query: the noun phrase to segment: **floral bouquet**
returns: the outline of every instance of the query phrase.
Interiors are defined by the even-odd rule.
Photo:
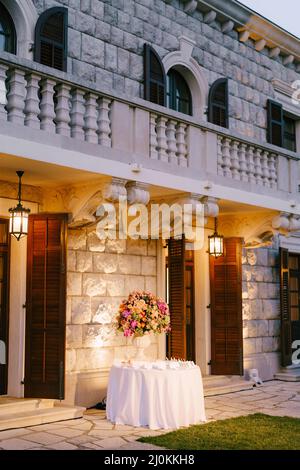
[[[127,337],[133,336],[136,337],[140,337],[146,334],[154,333],[155,334],[166,333],[170,331],[170,317],[168,305],[160,298],[155,296],[151,293],[146,291],[135,291],[129,294],[128,298],[121,303],[116,320],[116,325],[117,331],[122,332]]]

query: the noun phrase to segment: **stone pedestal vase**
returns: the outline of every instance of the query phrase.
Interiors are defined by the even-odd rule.
[[[145,336],[136,337],[134,338],[133,343],[136,349],[136,353],[134,357],[134,360],[142,361],[146,361],[147,357],[145,355],[145,349],[149,347],[151,343],[151,336],[149,335],[143,335]]]

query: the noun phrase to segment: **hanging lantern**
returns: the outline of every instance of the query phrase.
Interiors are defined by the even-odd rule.
[[[209,242],[208,249],[209,255],[216,257],[216,258],[224,255],[224,237],[218,234],[217,229],[217,218],[215,218],[215,229],[213,235],[209,236],[208,239],[208,244]]]
[[[21,192],[22,186],[21,179],[24,173],[23,171],[16,171],[19,179],[18,202],[17,206],[9,209],[10,217],[9,230],[10,234],[14,236],[18,241],[24,236],[28,235],[28,220],[30,209],[23,208],[21,201]]]

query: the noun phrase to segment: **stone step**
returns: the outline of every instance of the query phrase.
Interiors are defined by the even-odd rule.
[[[296,368],[282,368],[279,372],[274,375],[274,378],[277,380],[289,382],[300,382],[300,368],[298,367]]]
[[[204,395],[205,397],[230,393],[232,393],[245,390],[249,390],[253,388],[253,383],[249,381],[243,380],[245,379],[239,377],[223,376],[208,376],[203,378]]]
[[[20,428],[31,426],[56,422],[79,418],[82,418],[85,408],[81,407],[61,406],[54,406],[50,408],[39,409],[14,413],[0,414],[0,431],[11,429]]]
[[[29,399],[6,397],[0,397],[0,416],[9,414],[10,413],[14,414],[20,412],[28,412],[43,409],[53,408],[54,404],[54,400],[50,399]]]

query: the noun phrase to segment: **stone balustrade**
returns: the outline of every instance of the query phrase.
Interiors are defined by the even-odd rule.
[[[222,176],[243,182],[247,182],[268,188],[278,189],[278,155],[253,145],[249,145],[245,143],[229,137],[218,136],[218,174]]]
[[[50,133],[57,134],[104,146],[111,147],[111,128],[110,111],[112,100],[98,93],[92,93],[87,90],[62,82],[58,79],[46,77],[41,74],[20,69],[4,64],[0,64],[0,80],[6,85],[6,90],[1,89],[2,93],[0,104],[0,119],[19,125],[23,125],[35,129],[39,129]]]
[[[168,118],[157,114],[151,113],[150,116],[150,159],[158,160],[183,167],[187,167],[189,163],[188,147],[187,142],[187,135],[188,125],[184,123],[171,118],[169,120]]]
[[[65,138],[63,147],[73,150],[77,150],[76,140],[90,145],[79,145],[80,151],[98,155],[98,148],[95,153],[90,146],[102,146],[101,157],[132,165],[132,171],[139,171],[145,167],[177,176],[182,167],[181,176],[202,181],[210,187],[216,182],[220,183],[225,187],[236,188],[255,193],[272,195],[280,199],[298,200],[298,168],[299,160],[297,154],[265,144],[257,143],[234,134],[229,130],[219,128],[192,116],[188,116],[143,100],[133,98],[129,100],[126,96],[107,93],[82,81],[73,82],[74,77],[55,72],[49,76],[48,68],[34,63],[34,71],[30,61],[17,64],[7,59],[0,59],[0,122],[14,125],[16,130],[20,125],[36,132],[28,132],[28,140],[41,140],[36,130]],[[51,145],[61,147],[61,139],[52,138]],[[289,212],[283,204],[279,209],[284,212]]]

